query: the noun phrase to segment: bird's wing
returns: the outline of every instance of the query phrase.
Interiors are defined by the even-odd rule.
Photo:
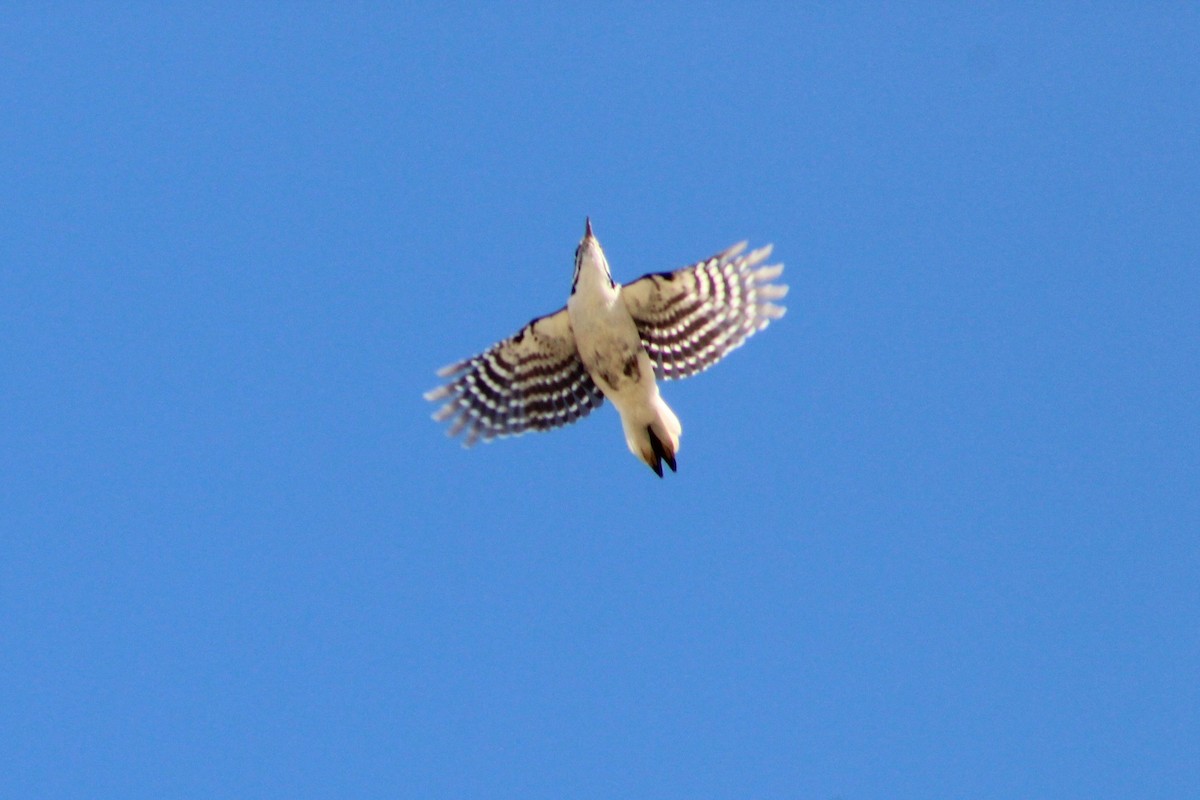
[[[745,241],[705,260],[675,271],[646,275],[621,288],[621,296],[637,327],[642,343],[654,365],[656,377],[663,379],[683,378],[705,370],[741,344],[750,336],[784,314],[785,309],[770,302],[786,296],[788,286],[771,282],[783,272],[783,264],[758,267],[772,253],[770,244],[744,255]]]
[[[450,379],[448,383],[425,394],[426,400],[445,403],[434,415],[436,421],[453,420],[447,434],[454,436],[466,430],[464,445],[469,447],[478,440],[519,434],[532,430],[544,431],[568,424],[582,418],[603,403],[603,396],[578,357],[567,309],[533,320],[515,334],[477,355],[439,370],[439,376]]]

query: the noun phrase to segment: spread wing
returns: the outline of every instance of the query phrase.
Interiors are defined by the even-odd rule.
[[[425,394],[427,401],[446,401],[434,415],[436,421],[453,420],[447,434],[454,437],[465,430],[464,446],[470,446],[480,439],[487,441],[499,436],[517,435],[531,430],[544,431],[568,424],[582,418],[603,403],[603,395],[579,360],[566,308],[555,313],[535,319],[515,334],[475,356],[439,370],[438,376],[451,379],[448,383]]]
[[[703,261],[675,271],[646,275],[621,288],[621,296],[636,324],[644,347],[655,367],[656,378],[665,379],[684,378],[707,369],[754,334],[785,313],[785,309],[770,302],[786,296],[788,286],[772,282],[783,272],[783,264],[758,267],[772,253],[770,244],[744,255],[745,241]]]

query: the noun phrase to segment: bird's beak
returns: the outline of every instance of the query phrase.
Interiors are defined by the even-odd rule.
[[[586,218],[585,239],[593,238],[593,233],[590,221],[590,217]]]

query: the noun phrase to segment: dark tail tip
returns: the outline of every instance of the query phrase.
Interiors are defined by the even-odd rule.
[[[660,477],[664,477],[661,462],[665,461],[672,472],[676,472],[676,461],[673,455],[669,454],[665,449],[651,427],[647,426],[647,430],[654,456],[654,463],[650,466]]]

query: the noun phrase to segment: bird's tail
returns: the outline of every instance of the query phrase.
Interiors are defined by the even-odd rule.
[[[660,477],[664,476],[662,465],[664,461],[672,471],[676,471],[676,458],[682,429],[678,418],[661,397],[656,397],[650,406],[648,416],[635,419],[623,419],[627,444],[631,452],[645,462]]]

